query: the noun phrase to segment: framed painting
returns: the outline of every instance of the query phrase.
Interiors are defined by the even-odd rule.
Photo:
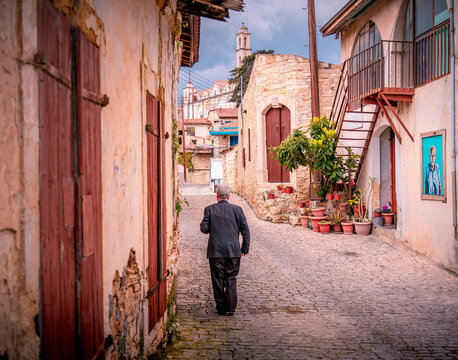
[[[425,200],[434,200],[446,202],[446,180],[444,177],[446,173],[445,169],[446,165],[446,160],[445,156],[446,152],[445,144],[446,130],[442,129],[421,134],[422,158],[422,193],[421,198]]]

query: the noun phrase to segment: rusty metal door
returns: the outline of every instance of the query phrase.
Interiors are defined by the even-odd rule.
[[[270,147],[279,145],[289,134],[291,129],[290,120],[290,110],[284,106],[280,108],[271,108],[266,115],[266,148],[267,158],[268,182],[280,183],[285,182],[289,182],[290,180],[289,172],[286,171],[285,167],[281,166],[280,165],[277,160],[272,159],[270,151]]]
[[[88,40],[79,29],[74,29],[74,36],[76,55],[76,99],[77,121],[77,195],[77,213],[78,225],[77,229],[78,259],[77,265],[79,286],[78,297],[79,344],[83,359],[91,359],[94,355],[103,351],[103,283],[102,250],[102,208],[101,169],[101,106],[104,102],[100,94],[100,68],[99,49]]]
[[[165,226],[166,215],[163,194],[165,194],[165,182],[164,159],[163,155],[165,142],[161,140],[163,131],[164,123],[163,110],[161,104],[150,93],[146,93],[146,114],[147,122],[146,126],[147,136],[147,175],[148,197],[147,201],[148,205],[148,285],[149,289],[147,295],[149,299],[149,329],[151,330],[158,321],[166,308],[166,249]]]
[[[102,272],[101,241],[101,181],[100,144],[100,105],[89,104],[83,99],[88,90],[99,92],[99,62],[97,49],[83,39],[81,33],[71,30],[71,25],[49,0],[39,0],[37,4],[38,18],[38,52],[35,58],[36,65],[39,70],[40,180],[40,319],[41,354],[42,359],[91,359],[103,346]],[[75,94],[77,99],[77,112],[73,111]],[[76,62],[77,67],[72,76],[72,67]],[[77,83],[71,80],[77,78]]]

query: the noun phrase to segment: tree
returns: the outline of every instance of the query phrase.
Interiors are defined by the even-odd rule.
[[[229,84],[235,84],[234,90],[232,95],[230,99],[231,102],[235,102],[237,107],[240,105],[241,99],[241,78],[243,75],[243,91],[246,91],[250,79],[251,73],[256,55],[261,54],[273,54],[275,50],[259,50],[244,58],[240,67],[235,68],[231,70],[231,76],[229,79]]]

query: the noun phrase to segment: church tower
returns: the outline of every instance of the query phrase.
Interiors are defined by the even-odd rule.
[[[239,31],[236,35],[236,67],[240,67],[244,58],[250,55],[251,55],[250,38],[251,34],[249,33],[248,32],[247,27],[246,27],[243,22],[241,27],[240,27]]]

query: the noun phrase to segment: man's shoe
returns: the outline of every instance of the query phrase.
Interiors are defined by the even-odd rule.
[[[226,316],[232,316],[236,313],[234,312],[228,312],[227,311]]]

